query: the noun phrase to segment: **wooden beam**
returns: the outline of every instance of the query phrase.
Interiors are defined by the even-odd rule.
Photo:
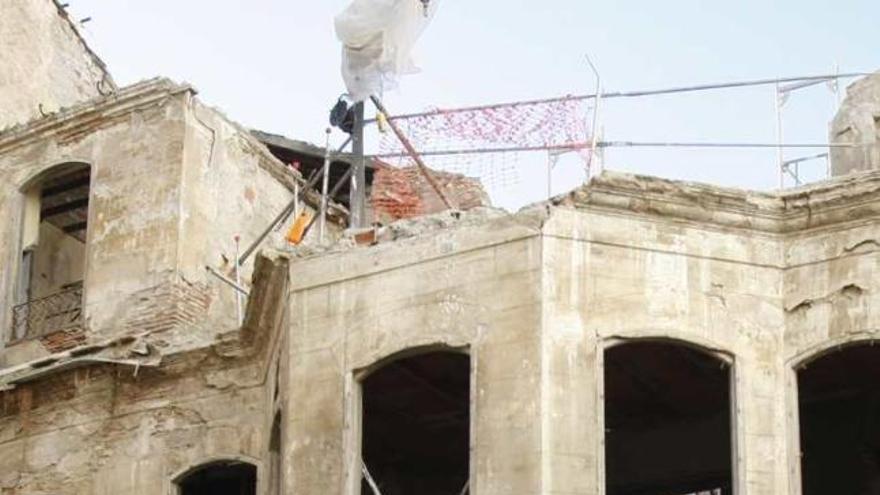
[[[89,198],[83,198],[65,203],[52,207],[46,208],[41,210],[41,219],[45,219],[83,208],[88,206],[89,202]]]
[[[54,196],[80,188],[90,186],[90,178],[87,174],[87,176],[54,186],[44,188],[41,194],[42,198],[46,198]]]
[[[80,222],[71,225],[65,226],[63,229],[64,232],[69,234],[81,231],[86,230],[87,226],[87,222]]]

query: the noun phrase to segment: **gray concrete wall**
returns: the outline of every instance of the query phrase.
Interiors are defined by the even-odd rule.
[[[288,440],[284,450],[285,465],[289,466],[285,493],[359,493],[360,435],[358,377],[380,361],[410,349],[459,348],[470,354],[472,369],[472,439],[473,493],[542,493],[542,425],[544,414],[541,392],[541,255],[538,219],[502,219],[492,224],[439,233],[426,238],[291,263],[291,281],[289,353]]]
[[[303,409],[289,424],[291,438],[285,454],[289,466],[287,489],[299,493],[356,493],[351,481],[358,478],[359,375],[395,353],[437,344],[468,347],[473,358],[472,485],[476,494],[604,494],[604,349],[637,340],[666,340],[697,348],[732,366],[731,462],[736,494],[800,494],[796,365],[842,343],[877,339],[871,300],[876,292],[878,174],[863,175],[778,194],[763,194],[608,173],[587,187],[561,199],[546,217],[538,209],[514,218],[487,220],[478,230],[470,226],[423,233],[412,239],[295,262],[292,266],[290,407]],[[298,397],[311,398],[305,407]]]
[[[99,95],[99,83],[105,91],[113,89],[113,82],[100,61],[88,48],[65,12],[52,0],[6,0],[0,3],[0,37],[3,41],[3,49],[0,53],[0,129],[41,117],[40,106],[44,113],[51,113],[63,108]]]

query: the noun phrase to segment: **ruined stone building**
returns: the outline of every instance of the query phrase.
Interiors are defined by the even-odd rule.
[[[514,214],[480,206],[485,196],[464,178],[445,175],[441,181],[468,210],[439,212],[412,172],[376,164],[369,170],[376,227],[368,236],[346,234],[345,156],[336,157],[331,171],[336,189],[323,245],[312,230],[298,247],[284,241],[286,227],[273,232],[239,272],[241,292],[227,282],[243,249],[302,191],[301,211],[314,212],[319,194],[307,187],[322,159],[322,150],[281,136],[247,130],[198,100],[194,88],[159,78],[120,88],[83,41],[62,7],[51,0],[0,1],[0,383],[0,495],[328,495],[412,495],[685,495],[699,493],[750,495],[873,494],[880,486],[880,285],[880,75],[856,82],[830,130],[833,140],[859,145],[835,151],[832,180],[781,192],[754,192],[608,172],[573,192]]]

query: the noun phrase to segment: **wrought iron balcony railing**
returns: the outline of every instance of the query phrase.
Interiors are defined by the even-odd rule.
[[[83,313],[82,309],[83,293],[82,283],[78,283],[60,292],[13,307],[13,334],[15,340],[34,338],[58,331],[68,331],[82,328],[83,322]]]

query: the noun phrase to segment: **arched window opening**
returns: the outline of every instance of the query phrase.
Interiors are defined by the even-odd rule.
[[[90,194],[90,167],[85,164],[60,164],[24,190],[24,206],[21,231],[21,253],[13,318],[14,322],[12,339],[37,337],[55,331],[78,329],[82,324],[82,286],[85,268],[87,223]]]
[[[732,461],[730,403],[730,373],[726,363],[684,345],[648,341],[630,343],[610,348],[605,353],[606,495],[732,495]]]
[[[804,495],[880,494],[880,347],[865,344],[846,348],[826,355],[810,363],[798,372],[802,482]]]
[[[256,495],[257,469],[254,465],[239,461],[218,461],[200,467],[191,471],[177,482],[180,495]]]
[[[373,495],[374,491],[370,484],[374,483],[383,495],[443,495],[465,493],[469,478],[470,448],[470,360],[468,355],[452,352],[433,352],[390,362],[363,380],[362,456],[365,470],[370,475],[363,478],[361,495]]]

